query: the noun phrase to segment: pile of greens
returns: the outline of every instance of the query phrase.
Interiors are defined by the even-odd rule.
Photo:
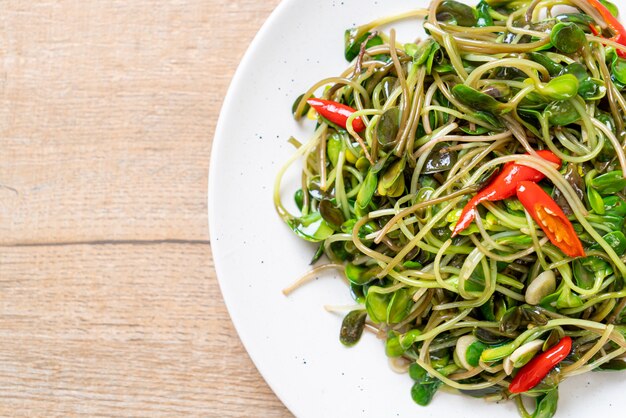
[[[515,399],[522,417],[552,417],[556,411],[558,383],[567,377],[596,370],[623,370],[626,365],[626,278],[625,194],[626,35],[613,4],[602,0],[482,0],[474,7],[451,0],[433,0],[428,8],[390,17],[346,31],[345,58],[352,63],[342,74],[317,82],[295,101],[292,111],[297,120],[307,116],[318,123],[308,142],[290,141],[298,150],[277,176],[274,198],[278,213],[297,236],[318,244],[312,264],[326,258],[295,286],[325,269],[338,269],[344,274],[357,306],[344,317],[339,338],[345,345],[354,345],[366,329],[385,339],[386,354],[415,381],[410,393],[416,403],[426,406],[441,387],[490,400]],[[465,207],[480,190],[497,187],[498,174],[513,163],[536,171],[538,180],[533,180],[558,206],[583,247],[583,256],[570,256],[554,225],[538,224],[534,213],[515,196],[485,201],[475,207],[475,220],[458,234],[452,234]],[[427,38],[404,44],[396,42],[394,30],[384,33],[380,28],[398,20],[423,17]],[[302,160],[301,188],[294,193],[298,214],[290,213],[281,200],[281,180],[289,165]],[[541,382],[512,389],[531,368],[543,369]],[[549,351],[565,350],[556,366],[543,364]],[[536,398],[536,411],[528,412],[522,402],[523,396]],[[547,150],[562,162],[550,163],[536,153]]]

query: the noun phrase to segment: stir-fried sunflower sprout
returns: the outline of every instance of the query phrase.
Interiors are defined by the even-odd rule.
[[[298,150],[278,174],[273,198],[279,215],[298,236],[319,245],[312,263],[327,259],[284,292],[288,294],[326,268],[341,271],[356,302],[343,321],[340,338],[345,345],[356,344],[365,328],[385,339],[386,353],[396,367],[408,371],[414,383],[410,393],[417,404],[427,405],[440,387],[491,400],[515,399],[522,416],[551,417],[556,411],[558,383],[567,377],[595,370],[620,370],[626,367],[626,238],[624,234],[625,196],[626,32],[614,15],[617,7],[604,0],[483,0],[473,7],[451,0],[433,0],[428,8],[386,18],[346,31],[345,55],[351,64],[342,74],[319,81],[297,99],[292,110],[296,120],[306,116],[319,122],[307,142],[289,140]],[[299,213],[290,213],[281,202],[281,180],[289,165],[302,160],[301,188],[294,193]],[[394,30],[382,31],[400,19],[421,19],[428,37],[403,44],[396,39]],[[537,410],[528,413],[521,397],[534,397]],[[526,376],[539,373],[540,382],[530,382]]]

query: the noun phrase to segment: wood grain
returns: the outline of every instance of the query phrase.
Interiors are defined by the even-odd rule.
[[[3,0],[0,28],[0,416],[151,416],[287,417],[289,413],[268,388],[243,350],[224,306],[213,269],[207,232],[207,176],[211,142],[219,109],[232,74],[251,39],[279,0],[236,0],[225,2],[214,0],[46,0],[34,2]]]

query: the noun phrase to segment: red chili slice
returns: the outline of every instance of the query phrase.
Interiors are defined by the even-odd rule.
[[[514,196],[516,192],[517,186],[521,181],[532,181],[536,182],[542,180],[545,176],[540,172],[534,169],[520,164],[512,163],[507,163],[502,170],[490,184],[484,188],[466,204],[457,223],[454,228],[452,236],[456,235],[468,227],[475,218],[476,208],[482,201],[496,201],[505,199]],[[555,154],[548,150],[541,150],[536,153],[544,159],[559,165],[560,169],[561,161]]]
[[[334,101],[312,98],[306,101],[313,108],[323,117],[342,128],[347,129],[347,120],[356,110],[346,105]],[[355,117],[352,122],[352,128],[358,133],[364,130],[365,126],[360,117]]]
[[[575,231],[571,223],[556,202],[539,186],[535,182],[525,181],[520,183],[517,188],[517,197],[538,225],[539,225],[551,242],[567,255],[571,257],[579,257],[586,256],[582,244]]]
[[[520,369],[509,385],[509,391],[512,393],[520,393],[525,392],[535,387],[554,367],[568,356],[572,348],[572,341],[569,336],[565,336],[554,346],[548,350],[535,356],[534,358]]]

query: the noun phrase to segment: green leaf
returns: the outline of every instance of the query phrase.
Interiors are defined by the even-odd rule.
[[[558,399],[558,388],[553,389],[548,391],[545,396],[537,398],[537,406],[535,411],[532,416],[534,418],[552,418],[555,414],[557,409]]]
[[[417,382],[421,382],[428,378],[429,377],[427,371],[418,364],[416,363],[412,363],[409,367],[409,375],[411,379]]]
[[[609,49],[607,52],[607,59],[611,64],[611,74],[613,81],[620,85],[620,87],[624,87],[626,84],[626,59],[619,57],[614,49]]]
[[[586,67],[579,63],[572,63],[562,70],[562,75],[569,74],[573,75],[577,78],[579,85],[577,93],[586,100],[598,100],[605,96],[606,92],[606,86],[603,80],[591,78],[587,72]]]
[[[554,77],[560,75],[563,69],[562,65],[561,65],[547,57],[544,53],[536,52],[529,52],[527,54],[530,59],[535,62],[540,64],[546,68],[550,74],[550,75]]]
[[[590,31],[589,26],[591,24],[595,24],[595,20],[587,14],[581,13],[563,13],[555,16],[556,21],[563,22],[571,22],[577,24],[581,29],[586,31]]]
[[[518,108],[517,111],[523,125],[537,137],[541,137],[542,135],[540,131],[541,122],[539,121],[543,120],[546,115],[542,115],[538,110],[526,108]],[[547,107],[544,104],[543,108]]]
[[[603,239],[611,246],[618,256],[622,256],[626,251],[626,237],[622,231],[613,231],[603,236]],[[595,244],[590,247],[590,249],[599,249],[601,248],[599,244]]]
[[[345,51],[345,57],[347,61],[352,61],[359,55],[362,43],[366,41],[371,34],[370,32],[360,33],[359,28],[352,28],[345,31],[344,35]],[[377,35],[367,41],[366,48],[371,48],[371,47],[383,44],[383,39]]]
[[[401,113],[399,107],[391,107],[384,112],[381,116],[376,127],[377,140],[380,145],[384,148],[389,145],[393,145],[395,141],[400,127]]]
[[[403,195],[405,190],[405,180],[404,176],[399,176],[393,184],[389,189],[387,189],[385,193],[380,195],[391,197],[399,197]]]
[[[589,78],[589,79],[579,84],[579,88],[578,93],[582,98],[589,101],[602,99],[606,94],[607,89],[604,81],[599,79]]]
[[[361,285],[365,284],[369,282],[369,280],[364,280],[362,279],[367,269],[365,266],[358,266],[351,263],[347,263],[344,268],[344,272],[347,278],[350,282],[354,284]]]
[[[433,71],[439,74],[452,73],[455,71],[454,66],[450,65],[452,64],[440,64],[433,67]]]
[[[579,262],[582,268],[584,268],[586,272],[577,271],[575,263],[574,266],[574,275],[582,273],[589,274],[594,276],[594,280],[603,280],[614,272],[610,264],[601,258],[593,256],[588,256],[590,257],[578,258]],[[581,284],[586,282],[590,278],[586,277],[580,277],[581,281]],[[578,282],[579,278],[576,278]]]
[[[420,50],[418,46],[414,43],[407,43],[405,44],[404,45],[404,50],[407,55],[413,57],[411,58],[415,58],[415,56]]]
[[[369,205],[374,195],[377,188],[378,182],[378,178],[375,172],[370,169],[363,182],[360,189],[357,195],[355,207],[356,214],[359,216],[364,216],[366,212],[366,209]]]
[[[413,58],[413,62],[417,65],[422,65],[426,64],[429,59],[440,47],[438,43],[432,38],[428,38],[428,39],[418,45],[415,45],[415,48],[411,48],[411,51],[406,51],[408,55]],[[405,44],[405,49],[407,47]]]
[[[573,274],[576,282],[576,285],[584,289],[591,289],[595,281],[595,276],[594,271],[588,269],[580,258],[576,258],[572,263]]]
[[[409,375],[415,382],[411,390],[411,396],[414,401],[421,406],[425,406],[429,404],[438,388],[441,386],[442,382],[437,379],[430,376],[422,367],[415,363],[413,363],[409,368]]]
[[[503,298],[499,298],[494,301],[494,308],[495,320],[498,321],[502,320],[503,317],[507,310],[507,301]],[[487,341],[482,341],[485,342]]]
[[[354,346],[360,339],[364,329],[367,312],[361,309],[352,311],[345,316],[342,322],[340,333],[340,342],[346,346]]]
[[[399,357],[404,354],[406,350],[400,345],[399,341],[399,337],[395,333],[388,336],[385,342],[385,352],[388,357]]]
[[[476,7],[476,12],[477,16],[476,25],[478,27],[486,27],[494,25],[493,19],[490,14],[491,8],[487,2],[481,0]]]
[[[600,122],[610,131],[615,135],[619,136],[616,131],[615,123],[611,114],[598,109],[597,108],[595,118]],[[603,162],[608,162],[612,160],[615,156],[615,151],[611,143],[611,141],[605,140],[602,150],[598,156],[596,161]]]
[[[365,303],[364,286],[360,286],[352,284],[350,284],[350,292],[352,297],[356,302],[360,304],[364,304]]]
[[[449,366],[450,360],[450,352],[446,349],[442,349],[440,350],[432,351],[430,354],[430,358],[431,366],[437,370],[441,372],[446,373],[441,369]],[[454,363],[452,367],[457,367]]]
[[[411,396],[414,402],[421,406],[427,406],[431,402],[434,395],[441,385],[442,383],[438,380],[431,383],[414,383],[411,390]]]
[[[323,219],[331,226],[336,230],[339,230],[341,226],[345,221],[343,212],[332,203],[331,200],[325,198],[321,200],[318,209]]]
[[[360,156],[357,160],[355,164],[355,166],[359,172],[364,173],[368,172],[367,171],[371,166],[370,162],[369,162],[365,156]]]
[[[337,166],[340,152],[343,148],[343,141],[341,133],[332,133],[328,139],[326,146],[327,155],[329,159],[333,166]]]
[[[511,354],[517,347],[514,345],[514,341],[510,343],[506,344],[497,347],[489,348],[483,351],[481,355],[481,360],[488,363],[500,360]]]
[[[309,265],[314,265],[321,257],[324,253],[324,242],[321,242],[318,247],[311,260],[309,263]]]
[[[604,203],[600,194],[597,190],[593,188],[588,185],[587,188],[587,198],[589,202],[590,206],[594,212],[600,215],[604,214]]]
[[[526,353],[521,355],[514,363],[514,367],[516,368],[520,368],[524,366],[526,364],[535,356],[537,352],[533,350],[533,352]],[[537,350],[541,349],[541,347],[540,346]]]
[[[523,312],[520,307],[514,306],[506,311],[502,317],[500,321],[499,328],[501,332],[508,334],[515,332],[522,324],[522,316]]]
[[[434,65],[441,60],[443,55],[441,51],[441,47],[436,41],[432,46],[429,54],[425,63],[426,67],[427,74],[431,76],[433,69]]]
[[[387,309],[391,296],[392,295],[386,294],[377,293],[375,287],[370,287],[367,294],[365,303],[367,312],[371,320],[375,323],[380,323],[386,320],[387,313]]]
[[[399,342],[400,344],[405,350],[410,348],[414,343],[417,338],[418,337],[422,334],[420,330],[418,329],[411,329],[404,334],[399,336]]]
[[[548,103],[552,100],[548,97],[541,94],[539,90],[533,91],[524,97],[518,106],[519,110],[531,110],[540,111],[544,109]],[[532,83],[532,81],[528,79],[527,83]]]
[[[382,196],[396,197],[401,196],[404,191],[405,183],[403,172],[406,160],[402,158],[393,163],[388,167],[378,183],[377,191]]]
[[[450,170],[457,161],[457,152],[452,151],[448,151],[449,143],[439,143],[433,147],[425,163],[423,173],[426,174],[431,174]]]
[[[488,346],[480,341],[476,341],[469,346],[466,352],[466,357],[467,363],[476,368],[479,364],[479,362],[482,352],[486,350]]]
[[[577,78],[580,83],[588,78],[589,78],[586,67],[581,64],[577,62],[573,62],[575,63],[570,64],[565,67],[559,75],[563,75],[568,74],[573,75]]]
[[[505,245],[511,245],[525,247],[533,242],[531,237],[527,235],[515,235],[517,236],[504,237],[497,240],[498,243]]]
[[[423,266],[420,262],[409,260],[410,261],[406,261],[403,263],[403,267],[409,269],[422,269],[423,267]]]
[[[494,297],[492,296],[487,302],[480,306],[480,310],[484,318],[488,321],[496,321],[496,318],[494,312],[495,305],[494,304]]]
[[[626,203],[621,197],[614,195],[603,198],[604,208],[606,213],[611,215],[623,217],[626,216]]]
[[[403,288],[398,290],[394,293],[387,310],[387,324],[395,324],[401,322],[406,316],[409,312],[411,306],[413,305],[411,297],[407,289]]]
[[[394,155],[391,153],[387,154],[383,155],[385,156],[379,158],[376,162],[370,169],[373,173],[377,174],[378,173],[388,166],[393,160],[393,158],[390,158]]]
[[[577,95],[579,88],[579,82],[576,76],[571,74],[565,74],[558,77],[554,78],[539,90],[541,94],[553,100],[564,100],[569,99]]]
[[[490,96],[463,84],[459,84],[453,87],[452,92],[456,98],[464,104],[475,109],[480,110],[497,113],[501,113],[503,109],[503,104],[497,101],[497,100]]]
[[[379,183],[379,187],[390,188],[396,180],[400,177],[403,172],[405,164],[405,158],[400,158],[390,165],[385,172],[381,178]]]
[[[461,26],[469,27],[474,26],[478,23],[475,16],[473,8],[457,1],[451,0],[445,0],[439,4],[436,14],[437,20],[452,23]]]
[[[345,275],[352,284],[359,285],[364,285],[369,283],[375,280],[377,275],[381,270],[381,268],[377,266],[372,267],[362,266],[358,266],[351,263],[347,263],[344,268]]]
[[[503,126],[502,122],[493,114],[489,112],[483,111],[477,111],[473,116],[480,120],[487,123],[496,128],[502,128]]]
[[[304,193],[302,189],[299,189],[295,192],[294,197],[294,201],[300,212],[301,210],[302,212],[304,201]]]
[[[465,290],[469,292],[481,292],[485,289],[485,285],[484,276],[482,270],[476,269],[465,282]]]
[[[553,27],[550,36],[552,44],[560,51],[566,54],[572,54],[580,50],[586,44],[586,37],[584,31],[579,26],[574,23],[568,22],[566,23],[560,22]]]
[[[323,241],[334,234],[334,230],[322,217],[319,212],[314,212],[299,218],[291,219],[287,221],[288,226],[299,236],[307,241],[316,242]]]
[[[557,300],[556,305],[557,309],[572,308],[576,308],[582,306],[583,303],[579,296],[572,291],[569,287],[564,287],[561,292]]]
[[[609,194],[613,194],[622,191],[626,186],[626,181],[621,170],[609,172],[594,178],[591,182],[592,187],[598,191],[599,193],[604,195]]]
[[[573,105],[568,101],[556,101],[549,104],[545,109],[543,113],[543,117],[547,118],[550,124],[556,126],[565,126],[576,122],[581,119],[580,115]]]

